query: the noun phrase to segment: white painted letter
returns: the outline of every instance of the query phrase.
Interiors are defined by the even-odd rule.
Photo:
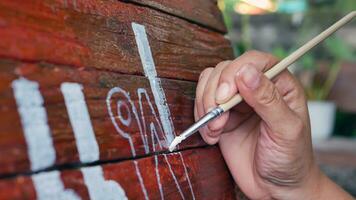
[[[171,143],[175,136],[173,124],[170,114],[170,112],[162,86],[159,78],[156,71],[154,62],[144,26],[136,23],[132,23],[132,28],[134,32],[137,45],[145,74],[149,81],[155,101],[156,105],[158,109],[162,125],[165,133],[167,144]]]
[[[31,165],[31,169],[34,171],[52,166],[55,162],[55,151],[51,135],[50,129],[47,123],[47,116],[45,108],[43,106],[44,100],[39,90],[39,86],[37,82],[28,80],[22,77],[17,80],[13,81],[12,85],[20,116],[28,149],[29,157]],[[62,182],[58,171],[42,173],[32,176],[33,181],[37,196],[37,199],[42,200],[78,200],[80,199],[73,190],[65,189]]]
[[[71,124],[73,128],[80,159],[80,161],[84,163],[98,161],[100,153],[98,143],[97,143],[87,107],[81,85],[77,83],[62,83],[61,90],[64,97]],[[91,200],[104,200],[127,199],[124,191],[118,183],[112,180],[105,180],[101,166],[97,166],[93,167],[82,168],[81,170],[83,174],[85,183],[88,189]]]
[[[50,129],[48,125],[47,118],[46,110],[43,106],[44,101],[42,96],[39,90],[39,86],[37,82],[28,80],[22,77],[12,82],[12,85],[16,102],[18,107],[18,111],[20,116],[25,138],[27,143],[28,149],[29,158],[31,162],[31,169],[34,171],[48,167],[53,165],[55,161],[56,157],[55,150],[53,146]]]

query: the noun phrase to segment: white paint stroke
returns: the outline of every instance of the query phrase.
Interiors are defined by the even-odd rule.
[[[61,91],[64,97],[65,103],[74,134],[77,147],[79,154],[80,161],[84,163],[89,162],[93,162],[99,160],[99,147],[95,137],[94,131],[91,122],[84,95],[82,91],[83,87],[77,83],[70,83],[66,82],[61,84]]]
[[[172,176],[172,178],[173,178],[177,188],[183,200],[185,199],[184,195],[182,191],[178,181],[175,175],[174,174],[174,173],[171,166],[170,162],[169,162],[166,154],[163,154],[163,155],[168,166],[170,172]]]
[[[148,200],[149,199],[147,191],[145,187],[145,186],[142,175],[141,174],[139,170],[138,163],[135,159],[134,162],[133,160],[136,169],[136,173],[140,183],[141,189],[142,190],[146,200]]]
[[[158,156],[156,155],[154,155],[155,163],[155,170],[157,182],[161,198],[161,200],[165,199],[164,198],[163,188],[160,180],[160,176],[158,166]],[[162,148],[158,137],[157,132],[152,122],[150,125],[151,130],[151,134],[152,148],[154,153],[155,151],[155,137],[157,138],[157,142],[160,146]]]
[[[166,139],[168,144],[172,142],[175,136],[174,130],[174,126],[171,117],[169,107],[167,104],[166,98],[159,78],[156,71],[154,62],[148,40],[146,32],[144,26],[136,23],[132,23],[132,29],[133,29],[137,45],[140,57],[145,74],[149,81],[155,101],[160,117],[163,128],[165,133]]]
[[[111,89],[110,90],[107,95],[106,102],[108,111],[111,121],[115,128],[118,133],[123,137],[128,140],[130,145],[131,151],[133,157],[136,157],[136,151],[131,137],[130,134],[121,129],[119,125],[116,120],[120,120],[123,118],[119,116],[116,117],[111,107],[111,103],[113,95],[116,94],[120,94],[124,95],[124,96],[130,104],[133,113],[135,117],[140,131],[141,137],[145,145],[145,141],[147,141],[142,134],[142,129],[141,125],[136,108],[127,92],[119,87],[115,87]],[[130,125],[125,123],[121,123],[127,127]],[[145,147],[145,151],[147,152],[149,148]],[[119,109],[121,108],[116,108]]]
[[[144,116],[142,103],[143,99],[142,97],[146,98],[147,102],[152,114],[156,120],[156,122],[162,133],[163,131],[161,125],[157,118],[157,116],[154,109],[152,104],[151,103],[150,98],[146,90],[142,88],[138,88],[137,91],[139,99],[139,103],[144,130],[145,132],[146,122]],[[154,138],[153,136],[155,136],[160,148],[162,149],[162,142],[167,142],[165,141],[161,141],[159,137],[158,136],[156,129],[153,123],[151,122],[150,126],[151,130],[151,136],[152,146],[153,152],[156,152]],[[183,157],[181,153],[180,154],[180,155],[183,166],[190,190],[191,191],[192,199],[195,199],[195,197],[193,189]],[[172,169],[167,157],[165,155],[165,160],[170,170],[170,172],[176,184],[178,190],[181,194],[183,199],[184,199],[184,197],[178,181]],[[160,182],[160,177],[158,169],[158,161],[156,156],[155,158],[155,162],[156,166],[155,167],[157,180],[159,188],[161,195],[161,199],[164,199],[163,192],[163,188]]]
[[[49,172],[45,172],[33,175],[32,178],[36,192],[37,198],[39,200],[80,200],[81,198],[71,189],[65,189],[60,177],[60,172],[56,171],[53,171]]]
[[[18,110],[20,116],[25,138],[28,148],[29,159],[31,164],[31,169],[34,171],[48,167],[52,166],[55,162],[56,156],[51,136],[51,132],[48,123],[46,110],[43,106],[44,101],[42,96],[39,90],[39,85],[37,82],[28,80],[22,77],[12,82],[12,87],[14,92],[14,96],[17,104]]]
[[[195,200],[195,197],[192,185],[190,179],[187,169],[185,162],[183,158],[183,156],[181,152],[179,152],[180,157],[182,162],[186,177],[188,182],[192,197],[193,200]]]
[[[155,120],[157,125],[158,125],[159,129],[163,134],[164,132],[160,122],[157,117],[157,115],[154,109],[149,96],[145,88],[138,88],[137,91],[138,96],[139,100],[139,104],[141,113],[141,115],[143,126],[144,135],[147,137],[146,128],[146,123],[145,119],[144,110],[142,102],[142,96],[146,97],[147,103]],[[165,140],[161,141],[160,138],[159,139],[157,135],[157,141],[159,141],[159,144],[162,149],[162,142],[163,144],[163,145],[167,145],[166,141]],[[148,143],[146,145],[148,146]]]
[[[121,94],[124,96],[131,106],[131,108],[135,118],[138,125],[141,136],[141,138],[145,147],[145,151],[149,153],[149,149],[147,143],[147,135],[146,138],[143,134],[143,132],[139,118],[138,113],[135,106],[128,93],[124,90],[119,87],[113,87],[108,93],[106,100],[107,107],[110,118],[117,132],[123,137],[129,141],[129,143],[131,150],[132,156],[135,157],[136,155],[136,151],[131,137],[130,134],[122,130],[116,120],[117,119],[121,121],[121,123],[127,127],[131,124],[131,119],[129,124],[126,120],[122,121],[123,117],[117,116],[116,118],[111,107],[111,103],[113,95],[116,94]],[[134,161],[135,168],[137,177],[138,177],[140,183],[141,189],[144,195],[146,200],[150,199],[149,198],[144,184],[143,179],[136,161]],[[124,102],[121,100],[118,101],[122,103],[117,103],[116,105],[118,106],[123,105]],[[121,109],[117,106],[117,110]],[[120,112],[118,112],[118,115],[120,115]]]
[[[103,170],[100,166],[96,166],[92,167],[86,167],[81,169],[84,179],[86,185],[88,189],[90,198],[92,200],[126,200],[128,199],[125,193],[125,192],[120,185],[120,184],[115,181],[111,180],[106,180],[104,179]]]
[[[65,102],[70,121],[74,132],[76,143],[78,149],[80,161],[84,163],[98,161],[100,153],[99,147],[95,135],[90,118],[89,112],[87,107],[82,89],[83,89],[82,85],[75,83],[61,83],[61,89]],[[103,174],[103,170],[101,166],[96,166],[94,167],[87,167],[81,169],[84,179],[84,181],[89,191],[90,199],[95,200],[102,200],[127,199],[125,192],[119,184],[112,180],[105,180]]]

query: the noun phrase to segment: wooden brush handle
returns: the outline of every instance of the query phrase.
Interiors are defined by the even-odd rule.
[[[333,33],[342,27],[350,21],[356,16],[356,11],[353,11],[341,19],[324,31],[318,35],[298,49],[278,63],[271,68],[267,71],[265,72],[265,76],[266,76],[270,79],[276,76],[277,75],[297,60],[311,49],[327,38]],[[228,102],[218,105],[225,111],[226,111],[230,109],[242,101],[244,99],[238,94],[235,95],[235,96],[231,98]]]

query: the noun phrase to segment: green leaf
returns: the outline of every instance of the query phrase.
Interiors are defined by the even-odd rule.
[[[309,54],[304,55],[301,59],[300,62],[303,68],[307,70],[315,70],[317,68],[314,57],[312,56],[314,55],[307,53]]]
[[[336,36],[334,36],[326,40],[325,41],[324,45],[326,49],[326,50],[334,60],[352,60],[353,58],[352,49],[340,38]]]

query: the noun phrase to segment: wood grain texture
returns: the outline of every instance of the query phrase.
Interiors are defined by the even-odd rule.
[[[189,80],[197,80],[199,74],[205,67],[213,67],[220,61],[233,58],[229,42],[220,34],[191,23],[187,21],[152,9],[114,0],[49,0],[45,1],[39,0],[26,1],[18,0],[2,0],[0,4],[0,57],[23,60],[31,62],[38,62],[45,61],[51,63],[80,67],[101,69],[128,74],[139,75],[143,74],[131,25],[133,21],[145,26],[149,39],[158,74],[162,77]],[[187,7],[192,3],[186,3]]]
[[[106,100],[109,90],[115,87],[120,87],[128,93],[138,113],[138,120],[142,120],[142,114],[146,123],[140,122],[141,126],[145,128],[148,135],[151,121],[156,128],[159,136],[162,141],[163,133],[157,121],[158,113],[156,105],[143,98],[139,101],[138,92],[139,87],[146,90],[151,102],[155,102],[147,79],[143,77],[126,75],[107,72],[100,72],[93,70],[80,70],[69,67],[47,64],[29,64],[7,60],[1,60],[0,65],[0,146],[0,174],[29,171],[26,145],[19,115],[11,86],[12,82],[21,76],[29,80],[38,82],[44,101],[44,107],[47,111],[48,121],[57,154],[56,164],[60,165],[79,162],[78,154],[72,129],[60,87],[62,82],[74,82],[82,85],[85,98],[94,132],[100,149],[100,159],[105,160],[133,158],[128,140],[122,137],[115,128],[109,116]],[[162,83],[177,135],[194,122],[193,111],[195,84],[191,82],[162,79]],[[138,124],[134,121],[127,127],[123,126],[118,119],[119,126],[131,135],[138,156],[146,154],[144,148]],[[198,134],[191,139],[186,141],[181,148],[205,145]],[[129,101],[121,94],[116,94],[110,100],[112,109],[117,117],[117,107],[115,103],[121,100],[129,105]],[[133,110],[130,107],[129,112],[134,120]],[[152,151],[151,135],[148,139]],[[140,111],[140,101],[143,106],[142,113]],[[155,117],[149,105],[153,106]],[[156,149],[158,149],[158,145],[155,141]],[[163,150],[167,150],[165,145]]]
[[[201,24],[208,27],[216,30],[225,34],[226,30],[221,13],[217,6],[217,0],[196,0],[192,1],[184,0],[172,0],[168,1],[156,0],[130,0],[139,4],[146,5],[163,11],[192,21],[196,23]]]
[[[188,179],[182,167],[182,157],[188,172],[188,176],[192,186],[193,193],[196,199],[235,199],[234,186],[232,179],[217,147],[212,147],[208,148],[183,151],[183,152],[157,156],[158,163],[157,167],[164,196],[164,199],[181,199],[177,186],[167,164],[166,158],[169,161],[172,171],[183,194],[186,199],[193,199],[189,185]],[[144,199],[145,197],[142,191],[136,172],[134,161],[122,161],[124,162],[101,165],[106,180],[113,180],[120,184],[124,191],[128,199]],[[23,200],[36,198],[35,190],[30,176],[20,176],[10,179],[0,180],[0,199],[19,199]],[[159,188],[156,178],[155,156],[152,156],[136,160],[144,181],[149,199],[161,199]],[[66,189],[72,189],[83,199],[89,199],[89,195],[84,182],[82,173],[79,169],[63,170],[61,176]],[[46,174],[52,172],[42,172]],[[89,169],[94,167],[85,167]]]
[[[224,28],[219,18],[214,0],[204,1],[165,1],[69,0],[2,0],[0,5],[0,200],[7,199],[119,199],[124,195],[131,199],[235,199],[236,188],[217,146],[207,147],[198,133],[183,143],[175,153],[167,153],[169,131],[165,130],[168,118],[176,136],[194,122],[193,111],[196,82],[201,71],[207,67],[213,67],[221,61],[233,58],[229,43],[223,35]],[[150,47],[155,64],[150,70],[157,70],[157,74],[150,77],[140,57],[132,26],[133,22],[143,25],[147,33]]]

